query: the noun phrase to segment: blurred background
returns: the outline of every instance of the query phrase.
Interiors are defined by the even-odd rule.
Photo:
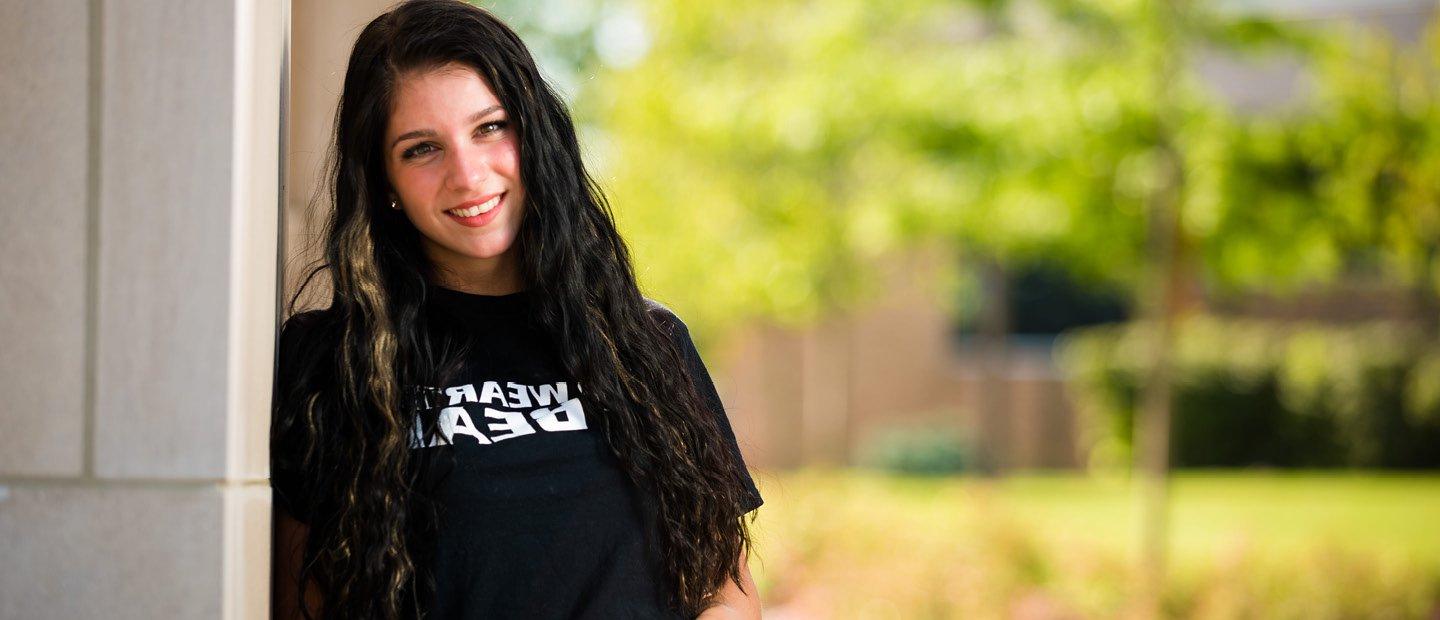
[[[753,569],[769,619],[1440,618],[1440,7],[1432,0],[476,0],[519,30],[575,113],[587,162],[612,202],[647,295],[672,307],[691,326],[766,501],[753,522]],[[257,618],[268,610],[270,519],[266,443],[277,304],[294,286],[318,229],[316,184],[348,52],[359,29],[390,2],[297,0],[0,2],[0,252],[0,618]]]
[[[694,327],[768,503],[757,514],[755,569],[770,618],[1440,618],[1440,33],[1435,2],[1403,0],[947,0],[731,2],[554,0],[484,3],[519,28],[584,125],[584,145],[635,253],[648,294],[670,305]]]

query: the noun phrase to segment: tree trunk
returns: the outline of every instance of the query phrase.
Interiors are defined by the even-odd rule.
[[[1009,362],[1007,336],[1009,329],[1009,296],[1005,270],[994,259],[984,259],[981,265],[984,294],[984,313],[981,324],[981,409],[979,417],[981,444],[979,448],[980,472],[998,476],[1008,469],[1012,444],[1010,434]]]
[[[1175,198],[1178,194],[1179,182],[1176,178],[1164,194],[1158,192],[1152,201],[1149,252],[1150,283],[1143,327],[1148,330],[1149,344],[1146,377],[1134,439],[1138,468],[1140,472],[1142,597],[1147,617],[1160,617],[1166,574],[1168,484],[1173,396],[1173,371],[1171,361],[1175,329],[1180,309],[1179,296],[1183,282],[1181,230]]]
[[[1166,580],[1170,450],[1173,397],[1173,371],[1171,363],[1175,326],[1182,309],[1186,245],[1181,210],[1184,179],[1184,159],[1177,146],[1179,111],[1173,99],[1174,77],[1179,73],[1186,39],[1183,35],[1185,0],[1152,0],[1148,37],[1155,64],[1151,78],[1157,105],[1157,149],[1161,156],[1159,175],[1149,200],[1148,213],[1147,274],[1141,293],[1144,323],[1150,337],[1149,359],[1139,417],[1135,426],[1135,454],[1140,475],[1141,513],[1141,599],[1143,616],[1161,618]]]

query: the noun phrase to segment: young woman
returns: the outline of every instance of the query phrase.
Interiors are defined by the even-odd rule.
[[[485,11],[456,0],[416,0],[398,6],[363,29],[350,56],[337,115],[328,177],[333,203],[325,234],[324,262],[307,276],[328,275],[332,298],[327,309],[295,314],[282,326],[271,445],[276,508],[275,617],[390,618],[755,618],[760,606],[746,563],[750,541],[745,515],[763,503],[742,461],[719,398],[681,319],[639,293],[626,247],[602,194],[582,164],[571,118],[514,32]]]

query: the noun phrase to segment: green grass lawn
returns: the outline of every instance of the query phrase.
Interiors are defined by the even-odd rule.
[[[1280,553],[1318,545],[1331,545],[1416,561],[1440,561],[1440,475],[1384,474],[1183,472],[1176,475],[1170,489],[1171,545],[1177,561],[1204,561],[1228,545],[1251,545]],[[1119,480],[1107,482],[1071,476],[1024,476],[1005,480],[987,489],[1003,507],[1041,531],[1065,536],[1067,528],[1105,534],[1097,539],[1128,553],[1134,550],[1137,511],[1133,486]]]
[[[1138,517],[1135,486],[1123,479],[1066,474],[1020,474],[1001,479],[899,477],[870,472],[813,470],[756,476],[766,501],[755,524],[757,562],[753,566],[768,600],[782,606],[797,598],[850,600],[827,614],[847,618],[899,609],[899,617],[947,617],[988,612],[1009,617],[1016,600],[1037,596],[1078,617],[1101,617],[1122,611],[1132,596]],[[1189,471],[1176,474],[1171,484],[1170,547],[1175,615],[1187,617],[1347,617],[1364,608],[1363,617],[1412,617],[1427,614],[1440,590],[1440,475],[1414,474],[1240,471]],[[886,583],[894,596],[869,597],[855,592],[866,584]]]

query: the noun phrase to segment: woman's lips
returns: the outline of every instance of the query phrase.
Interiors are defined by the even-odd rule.
[[[497,217],[501,210],[505,205],[505,198],[508,197],[508,191],[500,195],[498,203],[488,211],[477,215],[466,217],[458,215],[451,211],[447,211],[444,213],[462,225],[469,227],[483,227]]]

